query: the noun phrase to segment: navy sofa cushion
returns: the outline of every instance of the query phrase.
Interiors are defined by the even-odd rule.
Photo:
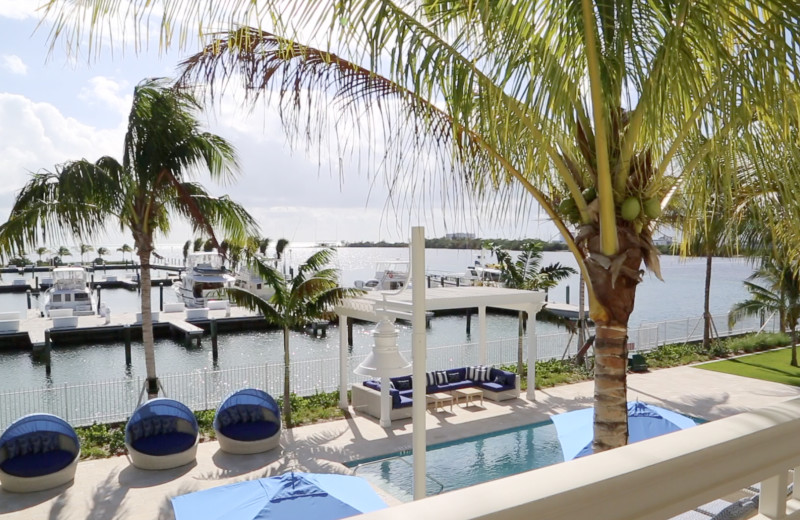
[[[194,445],[196,440],[196,435],[180,432],[166,433],[168,434],[153,435],[138,439],[132,443],[133,448],[138,451],[145,454],[157,456],[169,455],[186,451]]]
[[[61,470],[68,466],[75,458],[76,454],[68,451],[59,449],[46,452],[33,454],[31,453],[5,460],[0,467],[7,474],[25,478],[36,477],[51,474]]]
[[[412,380],[411,376],[402,376],[404,377],[391,378],[391,380],[397,390],[403,391],[404,390],[412,390]]]
[[[225,436],[238,441],[255,441],[269,438],[279,431],[279,425],[273,422],[264,420],[253,422],[232,424],[221,429],[220,432]]]
[[[412,398],[410,397],[400,396],[398,405],[396,407],[393,403],[393,408],[401,408],[408,407],[412,406],[413,402]]]

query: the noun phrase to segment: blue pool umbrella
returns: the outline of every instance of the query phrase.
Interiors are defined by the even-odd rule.
[[[303,519],[336,520],[388,507],[365,480],[355,476],[331,474],[288,473],[280,476],[240,482],[171,498],[176,520],[257,520],[298,520]]]
[[[675,412],[649,404],[638,402],[628,402],[628,412],[629,444],[639,441],[691,427],[697,425],[692,419]],[[592,450],[594,408],[588,408],[560,414],[550,417],[555,425],[565,461],[591,454]]]

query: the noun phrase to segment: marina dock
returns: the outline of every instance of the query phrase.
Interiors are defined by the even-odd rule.
[[[36,309],[20,312],[18,331],[0,332],[0,349],[32,349],[45,346],[48,334],[53,346],[85,344],[94,341],[128,341],[141,338],[141,322],[137,320],[137,313],[121,313],[103,317],[96,315],[73,317],[74,326],[62,327],[51,318],[41,317]],[[218,331],[263,329],[268,327],[264,318],[241,307],[232,306],[229,311],[225,309],[208,310],[196,319],[187,318],[187,311],[175,312],[162,312],[154,311],[154,334],[157,338],[170,337],[183,341],[195,340],[211,329],[213,320]]]

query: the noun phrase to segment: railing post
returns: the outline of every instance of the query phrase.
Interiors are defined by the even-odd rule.
[[[64,383],[64,404],[65,402],[64,411],[64,420],[69,423],[69,405],[68,388],[67,383]]]
[[[204,410],[208,410],[208,369],[204,367],[203,371],[204,383]]]
[[[786,514],[786,494],[788,482],[788,475],[786,471],[781,471],[778,475],[768,478],[761,482],[761,490],[759,504],[759,514],[765,518],[772,519],[778,519],[785,518]]]

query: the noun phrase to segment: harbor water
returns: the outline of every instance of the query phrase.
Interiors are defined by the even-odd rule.
[[[144,357],[141,343],[133,343],[133,364],[128,367],[124,361],[124,347],[121,342],[56,348],[51,353],[52,373],[47,377],[43,364],[34,360],[29,351],[0,351],[0,392],[67,383],[78,383],[144,376]],[[219,361],[213,365],[210,342],[206,336],[199,347],[189,347],[171,340],[159,340],[156,345],[156,358],[159,374],[184,373],[211,368],[222,369],[282,362],[283,350],[282,331],[251,331],[219,335]],[[647,274],[637,291],[636,306],[630,322],[631,328],[646,323],[701,316],[706,259],[681,260],[672,256],[662,256],[663,282]],[[711,299],[711,314],[726,314],[734,303],[747,297],[742,282],[752,273],[751,266],[742,260],[719,258],[714,260]],[[355,280],[373,278],[375,261],[408,259],[408,250],[403,248],[338,248],[337,261],[343,285],[353,285]],[[446,346],[475,341],[479,335],[477,318],[472,320],[470,337],[466,331],[466,320],[462,314],[435,317],[428,332],[429,347]],[[331,326],[325,338],[316,338],[301,332],[292,332],[290,343],[292,361],[336,358],[339,350],[339,334],[336,326]],[[425,254],[428,273],[463,273],[479,256],[479,251],[428,249]],[[137,312],[140,306],[138,292],[125,289],[102,289],[101,300],[113,312]],[[487,321],[487,339],[510,338],[516,334],[518,320],[513,315],[489,314]],[[372,347],[372,325],[356,323],[353,328],[352,355],[365,355]],[[549,292],[549,301],[565,302],[568,286],[571,304],[577,304],[578,277],[574,276]],[[27,309],[26,294],[2,294],[0,298],[0,312]],[[285,256],[285,268],[295,267],[313,252],[312,248],[293,247]],[[554,262],[576,266],[569,252],[549,252],[544,255],[543,266]],[[411,324],[398,323],[400,348],[409,348],[411,343]],[[158,251],[170,262],[179,263],[181,256],[180,245]],[[152,293],[152,309],[158,309],[161,302],[161,288],[154,287]],[[549,334],[558,331],[552,324],[538,323],[537,334]],[[177,296],[171,287],[163,287],[164,303],[177,301]],[[4,274],[3,284],[24,276]],[[108,275],[126,276],[125,271],[108,271]],[[153,277],[165,278],[168,273],[154,271]],[[106,275],[100,270],[93,274],[99,281]],[[24,277],[30,280],[32,275],[27,272]]]

